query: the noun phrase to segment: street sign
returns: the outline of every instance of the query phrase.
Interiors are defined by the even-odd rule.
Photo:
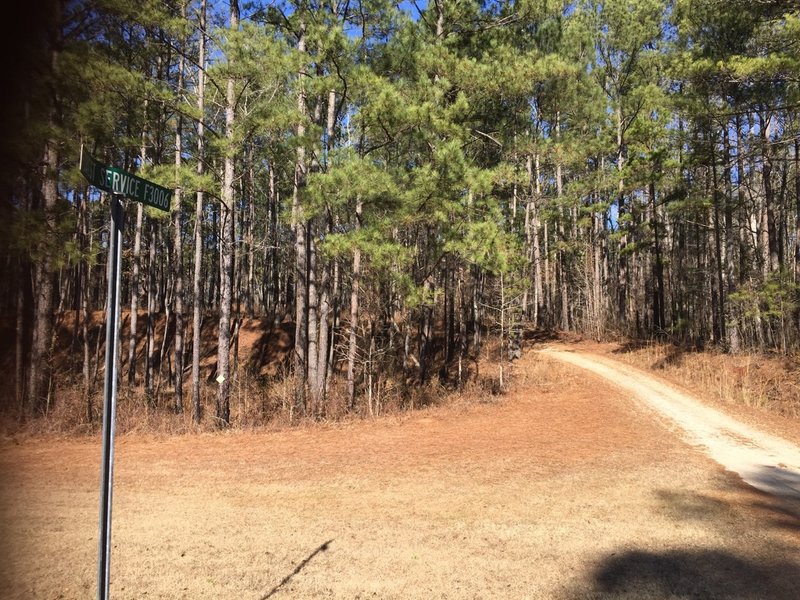
[[[80,171],[91,185],[112,193],[125,196],[152,207],[169,212],[173,191],[146,180],[115,167],[105,165],[97,161],[81,146],[80,163]]]
[[[102,439],[101,487],[98,556],[98,579],[97,600],[109,600],[110,577],[113,471],[116,401],[117,394],[119,319],[122,235],[124,220],[124,210],[120,197],[125,196],[149,206],[169,212],[173,191],[116,168],[98,162],[81,147],[79,169],[91,185],[111,193],[111,220],[109,228],[108,259],[108,283],[106,329],[106,349]]]

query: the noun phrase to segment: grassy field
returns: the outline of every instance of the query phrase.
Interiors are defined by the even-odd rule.
[[[618,390],[592,377],[527,354],[517,366],[517,391],[499,401],[430,409],[400,417],[263,432],[234,432],[170,437],[122,436],[117,443],[111,592],[113,598],[554,598],[673,598],[796,599],[800,590],[800,508],[758,493],[687,445]],[[0,544],[0,595],[5,598],[88,598],[94,596],[100,447],[97,438],[32,437],[0,441]]]

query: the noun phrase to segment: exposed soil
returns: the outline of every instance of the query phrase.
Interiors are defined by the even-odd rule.
[[[436,408],[399,417],[260,433],[236,432],[165,438],[125,435],[117,443],[111,592],[114,599],[132,598],[633,598],[797,598],[800,584],[800,507],[793,501],[756,490],[693,447],[629,393],[594,374],[530,352],[516,364],[518,391],[504,398],[474,405]],[[85,598],[94,596],[100,440],[44,438],[0,440],[0,592],[6,598]]]

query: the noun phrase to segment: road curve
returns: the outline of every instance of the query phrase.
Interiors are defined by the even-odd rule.
[[[783,439],[759,431],[719,411],[704,405],[698,400],[676,390],[641,371],[608,358],[586,353],[546,348],[538,351],[546,356],[592,372],[633,394],[635,398],[665,417],[681,430],[686,441],[700,448],[723,467],[738,474],[745,482],[762,491],[787,499],[800,500],[800,447]]]

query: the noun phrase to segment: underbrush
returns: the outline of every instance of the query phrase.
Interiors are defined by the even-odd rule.
[[[298,412],[295,403],[296,382],[292,374],[282,373],[267,377],[252,374],[243,369],[232,375],[230,400],[230,422],[228,426],[216,416],[217,384],[203,381],[200,388],[202,415],[199,425],[193,421],[191,389],[188,383],[184,390],[182,411],[176,411],[174,388],[162,389],[156,398],[148,398],[141,386],[132,388],[122,385],[117,395],[116,432],[167,436],[216,431],[229,428],[243,430],[276,430],[291,426],[336,422],[399,414],[435,406],[454,406],[475,404],[490,401],[509,389],[514,373],[509,364],[500,364],[497,360],[499,345],[495,342],[486,344],[479,361],[470,361],[470,369],[464,368],[459,384],[457,366],[439,371],[425,383],[420,383],[410,374],[405,380],[401,374],[376,374],[371,381],[365,375],[360,382],[354,406],[349,406],[346,379],[341,371],[329,378],[329,386],[323,402],[315,404],[308,395],[304,412]],[[0,418],[0,431],[6,435],[95,435],[100,433],[103,404],[102,390],[96,391],[88,400],[77,384],[59,386],[53,394],[54,400],[43,415],[27,420],[20,410],[8,410]],[[503,373],[503,386],[499,384],[501,368]]]
[[[732,355],[711,351],[696,351],[669,344],[640,344],[628,344],[613,352],[616,357],[634,366],[663,372],[667,376],[718,400],[765,408],[785,416],[800,417],[800,355],[785,357],[753,355]]]

